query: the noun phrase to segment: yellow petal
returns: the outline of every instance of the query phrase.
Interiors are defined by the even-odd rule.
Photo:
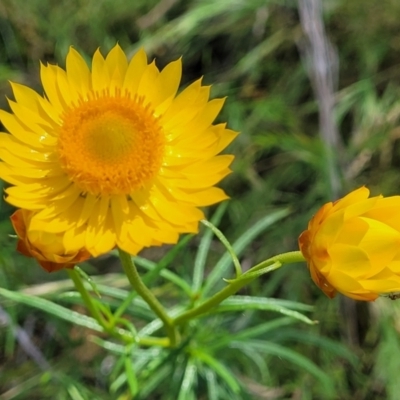
[[[72,47],[70,47],[66,60],[66,68],[69,85],[71,91],[79,93],[84,99],[88,96],[87,95],[91,88],[90,76],[90,72],[88,67],[85,61],[79,53]]]
[[[361,187],[361,188],[354,190],[344,197],[336,202],[334,206],[334,210],[336,211],[345,208],[368,198],[369,194],[369,190],[365,187]]]
[[[40,111],[39,106],[39,102],[38,98],[40,97],[35,91],[28,87],[14,82],[10,82],[13,92],[15,98],[17,103],[35,113],[39,113]]]
[[[332,261],[332,268],[329,276],[329,280],[332,284],[333,279],[338,280],[334,277],[340,272],[340,274],[345,273],[350,276],[355,280],[365,278],[363,277],[370,276],[375,270],[375,266],[372,265],[367,253],[358,247],[344,244],[334,244],[328,249],[329,255]],[[332,285],[338,288],[340,290],[336,285]]]
[[[95,196],[89,194],[88,193],[84,199],[83,197],[83,205],[77,221],[77,226],[80,227],[87,222],[87,221],[92,213],[95,206],[99,199]]]
[[[59,94],[57,89],[58,87],[56,74],[56,70],[50,65],[46,66],[44,64],[40,64],[40,72],[42,84],[44,88],[46,95],[49,100],[51,104],[59,109],[63,109],[63,103],[61,102]]]
[[[110,79],[109,72],[107,66],[103,57],[101,54],[99,49],[97,49],[93,57],[92,64],[92,82],[91,80],[93,90],[100,93],[108,87]]]
[[[147,68],[147,56],[143,48],[140,48],[136,54],[133,57],[129,63],[125,76],[122,88],[124,90],[128,90],[132,94],[136,94],[140,82],[144,72]]]
[[[159,88],[155,93],[156,96],[153,96],[153,101],[152,103],[155,107],[155,111],[157,114],[166,110],[167,108],[167,104],[166,101],[169,100],[168,103],[169,106],[171,104],[177,92],[181,78],[182,66],[181,59],[170,63],[158,74],[157,79],[155,83],[155,87]],[[156,107],[163,104],[163,110]]]
[[[369,227],[359,246],[364,251],[368,254],[370,260],[376,271],[378,271],[385,265],[391,262],[397,253],[399,248],[400,240],[400,233],[382,222],[370,219],[362,219],[367,223]]]
[[[159,98],[158,91],[154,89],[156,88],[155,83],[160,73],[158,69],[155,65],[154,60],[144,71],[139,83],[137,91],[137,95],[145,97],[144,104],[150,103],[153,108],[159,104]]]
[[[113,47],[113,48],[106,57],[105,62],[107,66],[110,78],[111,76],[110,83],[110,89],[111,93],[114,93],[115,88],[122,88],[128,66],[126,55],[118,44]]]

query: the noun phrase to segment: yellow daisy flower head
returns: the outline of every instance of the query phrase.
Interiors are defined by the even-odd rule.
[[[324,292],[327,296],[333,298],[337,291],[347,296],[358,300],[371,301],[376,299],[380,295],[396,296],[400,291],[400,196],[385,197],[379,196],[369,198],[369,189],[362,187],[352,192],[338,201],[325,204],[310,221],[307,230],[303,232],[299,238],[300,249],[307,261],[313,280]]]
[[[26,256],[35,258],[41,267],[48,272],[58,271],[65,268],[72,268],[78,263],[89,259],[90,255],[85,248],[73,250],[66,254],[62,241],[62,234],[31,230],[29,225],[35,212],[19,209],[11,216],[11,221],[18,238],[17,247],[17,251]]]
[[[9,101],[12,113],[0,111],[0,119],[10,134],[0,133],[0,177],[13,185],[6,190],[6,200],[14,206],[35,212],[29,229],[60,234],[67,253],[84,247],[94,256],[105,253],[116,246],[134,255],[144,247],[177,242],[180,233],[196,232],[203,214],[199,207],[213,204],[226,199],[226,194],[214,185],[230,173],[231,155],[218,155],[238,134],[226,128],[226,124],[212,124],[224,104],[224,99],[209,100],[210,89],[198,80],[177,95],[181,77],[181,59],[171,62],[160,72],[153,62],[149,64],[144,49],[139,50],[130,61],[117,44],[104,59],[99,50],[93,55],[91,70],[77,51],[71,48],[66,59],[66,70],[54,65],[41,65],[41,79],[45,94],[41,96],[27,86],[11,83],[16,101]]]

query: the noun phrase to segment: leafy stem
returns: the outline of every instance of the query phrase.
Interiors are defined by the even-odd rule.
[[[306,261],[300,251],[294,251],[292,252],[284,253],[273,257],[258,264],[247,271],[236,279],[228,280],[228,286],[227,286],[202,303],[184,312],[176,317],[173,321],[174,325],[179,325],[184,323],[191,319],[208,312],[213,308],[219,305],[223,301],[240,290],[242,288],[262,274],[270,272],[280,267],[284,264]]]
[[[131,255],[120,249],[118,249],[121,262],[124,270],[133,289],[137,292],[164,324],[164,327],[169,339],[171,348],[177,346],[179,335],[177,329],[174,327],[173,320],[169,317],[164,308],[158,300],[145,284],[142,280],[132,259]]]

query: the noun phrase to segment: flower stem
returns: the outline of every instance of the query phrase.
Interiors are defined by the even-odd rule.
[[[293,251],[291,252],[283,253],[272,257],[266,260],[265,260],[251,268],[243,275],[245,275],[252,272],[257,271],[268,266],[277,262],[280,262],[283,266],[283,264],[287,264],[300,262],[304,262],[305,258],[304,257],[300,251]]]
[[[95,318],[99,324],[103,327],[104,331],[128,344],[131,343],[136,343],[142,346],[153,346],[170,347],[170,341],[168,338],[150,337],[138,337],[123,329],[121,329],[115,326],[115,320],[111,323],[107,322],[96,305],[83,283],[80,275],[75,269],[66,269],[77,290],[80,294],[86,306],[93,318]]]
[[[211,297],[207,300],[198,306],[188,310],[184,312],[178,316],[173,320],[174,325],[179,325],[202,314],[206,313],[219,304],[224,300],[238,291],[243,287],[256,278],[252,277],[248,279],[243,279],[238,281],[234,281]]]
[[[93,318],[95,318],[100,325],[107,331],[109,330],[109,326],[100,311],[96,306],[93,300],[84,285],[78,272],[73,269],[66,269],[77,290],[80,294],[85,304]]]
[[[189,320],[206,313],[219,304],[224,300],[239,291],[243,287],[258,277],[257,273],[252,275],[250,274],[274,264],[278,264],[272,270],[276,269],[285,264],[306,261],[300,251],[294,251],[292,252],[284,253],[273,257],[253,267],[245,273],[241,275],[239,279],[230,281],[228,285],[207,300],[197,306],[182,313],[173,320],[174,325],[179,325],[184,323]],[[248,278],[245,277],[248,273]]]
[[[118,249],[122,265],[125,272],[132,287],[143,299],[160,319],[163,323],[169,339],[171,348],[177,345],[178,339],[178,332],[173,324],[173,320],[169,317],[164,308],[154,295],[143,282],[138,272],[134,263],[133,263],[131,255],[120,249]]]

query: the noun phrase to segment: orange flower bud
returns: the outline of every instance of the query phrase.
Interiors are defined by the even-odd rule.
[[[26,256],[35,258],[44,270],[48,272],[52,272],[60,270],[64,268],[73,268],[75,264],[81,262],[90,258],[90,253],[84,248],[79,249],[71,252],[66,252],[62,242],[63,236],[62,234],[44,232],[29,229],[30,223],[35,212],[19,209],[11,217],[11,221],[15,231],[19,239],[17,245],[17,250],[21,253]]]
[[[313,281],[321,288],[328,297],[333,298],[337,291],[354,299],[368,301],[374,300],[380,295],[395,296],[400,290],[400,196],[387,197],[379,196],[369,198],[369,189],[362,187],[352,192],[338,201],[325,204],[309,222],[308,229],[301,234],[299,238],[300,249],[307,261]]]

